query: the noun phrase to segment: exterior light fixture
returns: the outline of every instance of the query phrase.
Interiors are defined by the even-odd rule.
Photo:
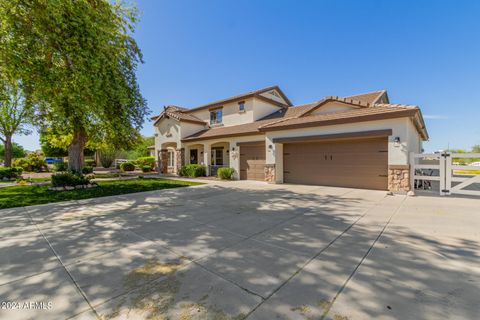
[[[232,151],[235,151],[235,147],[232,147]]]
[[[394,138],[394,144],[395,146],[399,146],[400,144],[400,136],[399,138],[398,136]]]
[[[273,149],[273,145],[269,145],[268,147],[269,149]]]

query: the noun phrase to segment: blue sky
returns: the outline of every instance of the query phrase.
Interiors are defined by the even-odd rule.
[[[480,142],[480,1],[281,1],[166,1],[138,0],[141,17],[135,36],[144,54],[145,64],[140,67],[138,74],[141,89],[154,115],[158,114],[166,103],[190,107],[262,87],[278,84],[295,104],[307,103],[329,95],[344,96],[387,88],[391,102],[419,105],[424,113],[431,140],[424,145],[427,151],[450,148],[468,148]],[[34,135],[14,139],[29,149],[38,148],[38,137]],[[153,134],[152,124],[148,119],[142,132],[147,135]]]

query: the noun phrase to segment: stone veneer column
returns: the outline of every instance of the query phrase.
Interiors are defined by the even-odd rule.
[[[185,149],[183,148],[179,148],[181,149],[176,149],[176,169],[175,173],[179,173],[183,165],[184,167],[185,163]]]
[[[390,165],[388,169],[388,190],[392,192],[398,192],[402,193],[410,191],[411,187],[410,180],[410,165]]]
[[[160,173],[166,174],[167,172],[168,174],[168,150],[166,149],[161,149],[160,152]]]
[[[264,168],[265,177],[265,181],[271,183],[275,183],[275,164],[266,164]]]

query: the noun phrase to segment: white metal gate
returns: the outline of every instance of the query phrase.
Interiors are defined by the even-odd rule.
[[[411,169],[410,178],[412,190],[427,189],[432,189],[432,185],[437,184],[440,195],[447,195],[458,194],[474,196],[480,196],[480,166],[466,164],[465,159],[480,159],[480,153],[457,153],[443,152],[445,153],[423,154],[410,153],[410,159]]]

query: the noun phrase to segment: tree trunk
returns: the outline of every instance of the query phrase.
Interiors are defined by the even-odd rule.
[[[12,154],[13,150],[12,145],[12,136],[10,135],[5,135],[4,149],[5,149],[4,163],[5,167],[11,167],[12,161]]]
[[[87,137],[84,128],[80,128],[75,130],[72,141],[68,147],[68,168],[73,171],[81,173],[84,165],[84,150]]]

